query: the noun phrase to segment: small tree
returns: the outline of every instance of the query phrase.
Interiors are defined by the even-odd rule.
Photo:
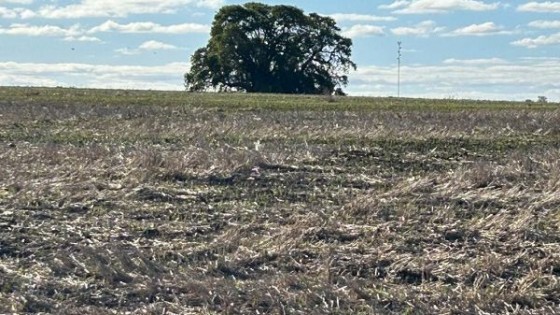
[[[307,15],[296,7],[283,5],[273,6],[257,3],[248,3],[244,5],[233,5],[222,7],[215,16],[211,31],[211,38],[206,46],[197,50],[191,58],[191,69],[185,76],[185,85],[189,91],[199,91],[211,88],[222,90],[234,90],[252,92],[324,94],[325,89],[332,93],[336,87],[346,86],[348,82],[347,73],[357,65],[350,60],[352,41],[340,35],[340,30],[333,19],[313,13]]]

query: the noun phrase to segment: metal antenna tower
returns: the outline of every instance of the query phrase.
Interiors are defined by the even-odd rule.
[[[402,42],[400,41],[397,42],[398,46],[398,54],[397,58],[398,64],[398,90],[397,97],[400,97],[400,80],[401,66],[401,62],[402,52],[401,54],[402,48]]]

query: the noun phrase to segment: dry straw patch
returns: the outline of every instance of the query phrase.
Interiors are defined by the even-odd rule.
[[[522,109],[520,104],[446,104],[408,99],[389,108],[383,99],[342,98],[331,104],[322,98],[270,96],[206,95],[124,91],[42,90],[32,94],[3,89],[0,105],[0,313],[98,314],[103,313],[155,314],[326,314],[551,314],[560,312],[560,218],[559,111],[554,107]]]

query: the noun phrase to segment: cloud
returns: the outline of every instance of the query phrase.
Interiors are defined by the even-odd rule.
[[[139,45],[139,47],[135,49],[121,48],[123,49],[117,49],[116,52],[126,55],[134,55],[149,51],[173,50],[179,49],[179,47],[161,42],[153,40],[149,40]]]
[[[384,35],[384,28],[379,26],[371,25],[367,25],[357,24],[359,25],[354,25],[347,29],[343,31],[342,35],[348,37],[353,38],[360,37],[375,36]]]
[[[549,35],[542,35],[535,38],[524,38],[510,43],[515,46],[519,46],[529,48],[537,48],[541,46],[550,45],[560,45],[560,33]]]
[[[554,13],[559,13],[560,11],[560,2],[557,2],[547,1],[545,2],[531,2],[518,6],[517,10],[523,12],[533,12]]]
[[[437,65],[402,65],[401,70],[401,94],[408,97],[426,97],[441,98],[452,97],[461,98],[518,100],[533,99],[540,95],[546,95],[551,99],[560,99],[560,74],[557,70],[560,66],[560,58],[526,58],[511,60],[497,58],[487,59],[448,59]],[[389,66],[362,65],[358,70],[350,75],[350,83],[347,90],[350,94],[385,96],[396,95],[397,89],[397,65]]]
[[[90,36],[82,35],[80,36],[68,36],[64,38],[64,41],[68,41],[87,42],[102,42],[99,38]]]
[[[541,20],[536,20],[538,21],[533,21],[528,24],[531,27],[537,28],[546,29],[560,28],[560,20],[549,21]]]
[[[155,66],[111,65],[105,64],[100,65],[76,63],[32,63],[0,62],[0,85],[18,85],[29,86],[33,85],[46,86],[58,86],[102,88],[146,89],[169,90],[184,90],[182,74],[188,70],[190,64],[178,62]]]
[[[388,22],[398,20],[394,17],[369,15],[361,14],[352,14],[336,13],[334,14],[326,15],[334,19],[338,22],[344,22],[348,21],[353,22]]]
[[[0,7],[0,18],[13,19],[18,17],[19,15],[15,10],[9,9],[5,7]]]
[[[75,36],[79,35],[83,32],[78,24],[73,25],[69,28],[63,28],[58,26],[46,25],[42,26],[38,26],[26,24],[12,24],[7,28],[0,28],[0,34],[12,35],[31,36],[47,36],[52,37]]]
[[[448,64],[470,65],[491,65],[504,64],[508,64],[509,62],[503,59],[499,58],[476,59],[457,59],[451,58],[443,61],[443,64],[450,65]]]
[[[224,0],[121,0],[117,1],[111,0],[83,0],[78,3],[64,6],[48,5],[43,6],[38,10],[37,14],[43,18],[60,19],[72,19],[88,17],[126,17],[133,14],[152,14],[163,13],[167,14],[174,13],[178,10],[187,6],[192,6],[213,9],[218,8],[224,4]]]
[[[0,7],[0,18],[11,19],[22,18],[22,19],[34,17],[35,13],[32,11],[28,9],[22,8],[16,8],[12,9],[4,7]]]
[[[430,35],[430,34],[442,32],[445,28],[441,27],[437,27],[435,21],[427,20],[429,21],[424,21],[411,27],[399,27],[391,29],[391,31],[394,35],[403,36],[418,36],[425,37]]]
[[[61,27],[60,26],[46,25],[39,26],[19,23],[15,23],[6,28],[0,27],[0,34],[6,35],[40,37],[61,37],[66,41],[77,41],[100,42],[101,40],[95,37],[89,36],[85,36],[85,31],[79,24],[75,24],[67,28]]]
[[[513,34],[513,32],[504,30],[503,27],[497,25],[493,22],[487,22],[479,24],[474,24],[461,28],[457,29],[451,32],[443,35],[446,36],[481,36],[502,35],[508,35]]]
[[[175,34],[198,33],[210,33],[210,26],[201,24],[189,23],[170,25],[165,26],[152,22],[136,22],[125,24],[120,24],[114,21],[110,20],[89,30],[89,33],[108,32],[133,33],[154,33]]]
[[[380,9],[393,10],[403,8],[409,5],[411,1],[403,0],[397,0],[390,4],[386,5],[379,5],[378,8]]]
[[[403,1],[399,0],[387,5],[378,6],[383,9],[395,10],[394,13],[407,14],[443,13],[453,11],[488,11],[497,9],[499,6],[499,2],[493,3],[485,3],[484,1],[466,0],[425,0]]]
[[[139,47],[139,49],[146,50],[170,50],[179,49],[176,46],[153,40],[152,40],[142,43]]]
[[[557,70],[560,66],[560,58],[524,58],[513,60],[506,60],[497,58],[487,59],[448,59],[437,65],[403,65],[401,69],[402,95],[409,97],[419,97],[442,98],[449,97],[483,99],[501,99],[518,100],[533,99],[540,95],[545,95],[552,100],[560,99],[560,74]],[[39,86],[69,86],[76,87],[175,90],[184,90],[182,74],[189,69],[189,63],[177,62],[153,66],[69,63],[32,63],[0,62],[0,85]],[[364,95],[387,96],[396,95],[397,66],[386,66],[364,65],[350,75],[350,84],[347,91],[353,95]]]
[[[25,5],[33,3],[33,0],[0,0],[0,4],[4,3],[19,4]]]

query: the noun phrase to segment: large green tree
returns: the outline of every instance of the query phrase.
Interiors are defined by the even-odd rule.
[[[338,87],[346,86],[348,82],[347,74],[352,69],[356,69],[355,63],[350,59],[352,43],[351,39],[343,37],[334,19],[313,13],[307,15],[299,8],[283,5],[273,6],[257,3],[249,3],[242,5],[231,5],[222,7],[216,15],[213,22],[210,40],[206,46],[197,50],[191,58],[191,69],[185,76],[185,84],[189,91],[200,91],[210,89],[243,91],[250,92],[323,94],[327,91],[332,92]]]

